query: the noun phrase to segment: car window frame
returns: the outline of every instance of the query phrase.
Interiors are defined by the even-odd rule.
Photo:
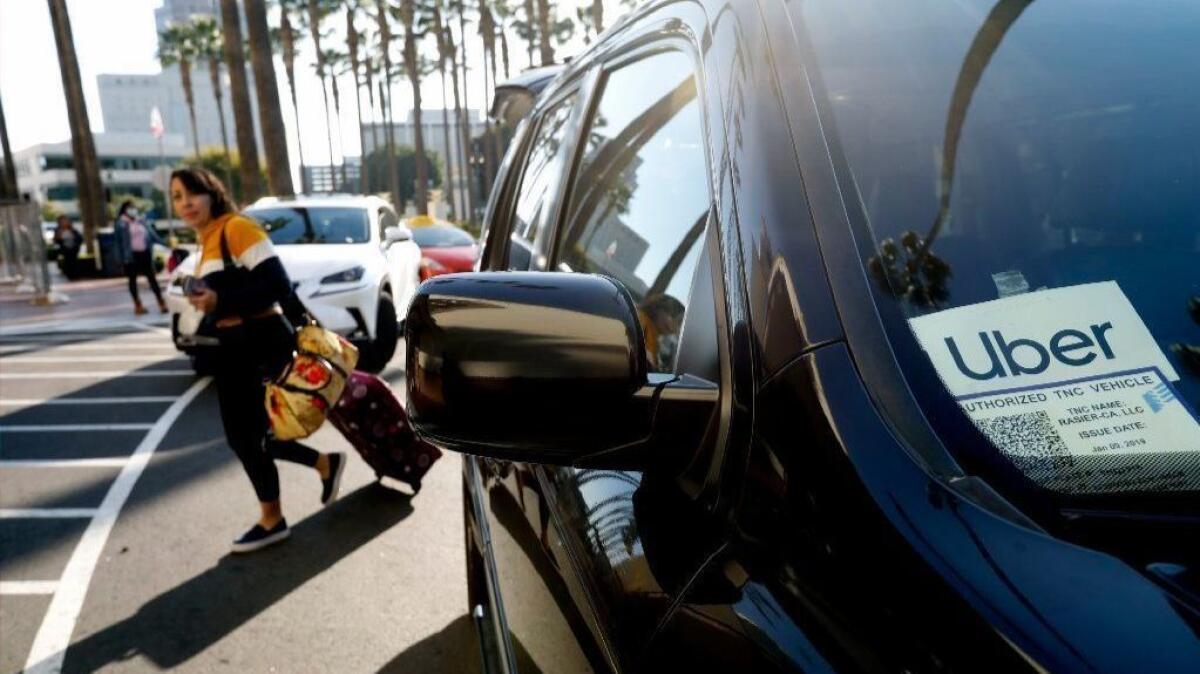
[[[564,132],[563,142],[554,159],[559,162],[559,169],[551,175],[552,182],[547,192],[549,212],[546,217],[546,222],[533,241],[522,240],[530,249],[530,260],[529,271],[544,271],[550,268],[547,254],[561,214],[563,193],[569,174],[566,169],[574,156],[579,139],[579,128],[581,112],[590,95],[592,70],[585,69],[548,95],[536,108],[527,120],[520,160],[510,178],[511,183],[504,208],[504,238],[495,242],[503,244],[503,253],[488,262],[499,262],[502,269],[506,269],[512,240],[515,210],[527,170],[534,142],[548,112],[573,95],[577,97],[572,105]]]

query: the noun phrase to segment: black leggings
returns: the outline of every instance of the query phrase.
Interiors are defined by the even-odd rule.
[[[140,304],[140,300],[137,283],[138,274],[146,276],[150,288],[158,301],[162,303],[162,296],[153,267],[150,251],[134,251],[130,262],[124,266],[127,274],[130,294],[136,303]]]
[[[295,338],[291,327],[281,315],[268,318],[252,320],[233,328],[220,330],[221,348],[216,378],[220,412],[228,443],[240,460],[260,502],[278,501],[280,493],[278,472],[273,460],[279,459],[315,468],[320,454],[315,450],[298,442],[276,440],[269,434],[269,422],[265,407],[265,377],[276,375],[291,357]]]

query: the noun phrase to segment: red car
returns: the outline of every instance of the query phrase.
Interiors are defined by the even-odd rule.
[[[421,250],[420,279],[423,281],[434,276],[450,273],[473,271],[479,250],[474,239],[465,231],[450,225],[435,224],[426,226],[412,228],[413,239]]]

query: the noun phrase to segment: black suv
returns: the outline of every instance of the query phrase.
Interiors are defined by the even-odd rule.
[[[488,206],[482,272],[428,280],[410,307],[406,329],[408,409],[424,438],[462,453],[470,599],[488,668],[495,671],[1200,671],[1200,424],[1200,40],[1200,5],[1194,2],[782,0],[648,2],[613,28],[548,86],[514,139]]]

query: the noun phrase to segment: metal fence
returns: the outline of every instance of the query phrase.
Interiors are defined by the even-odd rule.
[[[51,285],[46,244],[42,234],[40,209],[36,203],[0,203],[0,283],[15,284],[17,293],[31,293],[35,303],[48,303],[64,301],[65,297],[53,291]]]

